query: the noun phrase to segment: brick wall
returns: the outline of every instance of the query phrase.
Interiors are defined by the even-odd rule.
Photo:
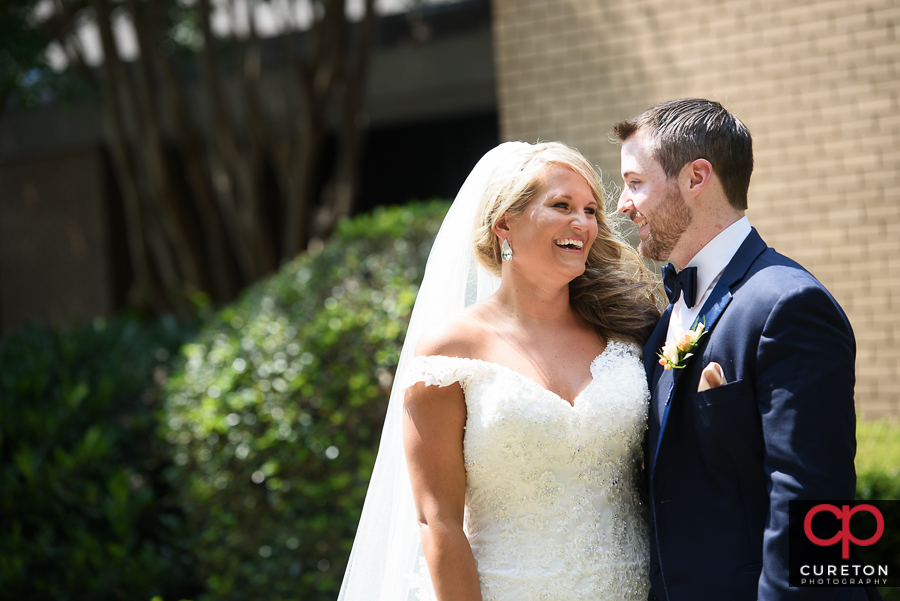
[[[691,2],[683,0],[555,0],[493,0],[498,96],[502,139],[558,140],[574,145],[600,166],[605,178],[620,183],[618,149],[605,139],[610,125],[665,99],[694,96],[717,99],[746,123],[754,137],[756,166],[751,184],[748,216],[769,245],[799,261],[823,281],[847,311],[858,339],[856,404],[865,417],[900,414],[900,97],[900,5],[894,0],[730,0]]]

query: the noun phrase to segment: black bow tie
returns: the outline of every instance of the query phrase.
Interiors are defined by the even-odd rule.
[[[662,266],[663,285],[670,304],[674,304],[678,299],[680,292],[684,292],[684,300],[685,304],[688,308],[692,308],[696,301],[696,267],[688,267],[680,272],[676,272],[676,268],[671,264]]]

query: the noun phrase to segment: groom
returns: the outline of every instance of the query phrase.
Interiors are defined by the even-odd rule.
[[[663,270],[669,305],[643,351],[652,396],[646,461],[650,485],[650,601],[763,601],[803,599],[866,600],[863,588],[790,588],[788,582],[788,500],[853,500],[855,495],[854,337],[846,315],[828,291],[804,268],[768,247],[744,215],[753,163],[751,136],[745,125],[716,102],[699,99],[666,101],[612,127],[611,137],[620,142],[624,185],[617,208],[639,227],[640,251],[646,258],[671,262]]]

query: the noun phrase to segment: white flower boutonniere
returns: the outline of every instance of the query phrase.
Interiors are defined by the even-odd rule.
[[[681,369],[685,367],[684,361],[693,355],[691,351],[695,348],[699,340],[705,333],[705,323],[700,323],[699,318],[694,323],[691,329],[682,332],[666,343],[658,354],[660,358],[659,363],[664,366],[666,370],[677,369]]]

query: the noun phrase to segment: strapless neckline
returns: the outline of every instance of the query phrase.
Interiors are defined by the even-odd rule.
[[[527,384],[536,388],[564,404],[572,411],[577,410],[581,404],[577,402],[597,383],[597,368],[601,362],[611,355],[610,349],[615,346],[623,346],[627,343],[616,341],[608,341],[604,350],[593,359],[589,368],[592,376],[590,382],[570,401],[545,387],[533,379],[505,365],[487,360],[463,357],[455,357],[439,355],[432,355],[436,357],[442,357],[475,363],[496,368],[512,375]]]

